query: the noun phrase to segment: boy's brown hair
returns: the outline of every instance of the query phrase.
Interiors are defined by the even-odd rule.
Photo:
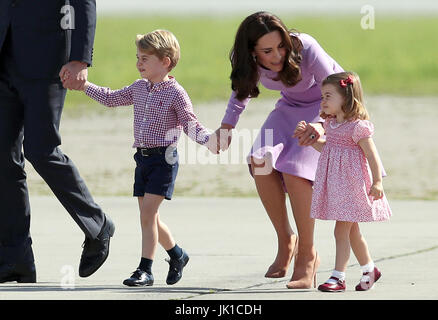
[[[354,72],[342,72],[329,75],[326,79],[323,80],[322,85],[332,84],[337,90],[344,98],[344,105],[342,106],[342,110],[345,114],[345,119],[348,120],[355,119],[366,120],[370,119],[368,113],[364,105],[363,98],[363,92],[359,76]],[[321,112],[321,117],[325,119],[329,116],[323,112]]]
[[[155,54],[158,58],[163,59],[167,56],[171,62],[169,67],[169,71],[173,69],[176,65],[180,57],[180,47],[178,42],[175,36],[169,31],[159,29],[148,33],[144,35],[137,35],[136,40],[136,44],[139,50],[148,54]]]

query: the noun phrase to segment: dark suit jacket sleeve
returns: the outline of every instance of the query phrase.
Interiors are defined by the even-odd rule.
[[[71,34],[71,48],[69,61],[81,61],[86,63],[90,66],[92,63],[92,57],[93,47],[96,25],[96,0],[70,0],[70,3],[73,7],[75,11],[75,27]]]

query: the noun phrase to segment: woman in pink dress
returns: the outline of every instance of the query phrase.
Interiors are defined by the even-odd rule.
[[[269,89],[280,91],[281,96],[264,123],[248,157],[248,162],[258,193],[277,234],[278,242],[278,251],[275,260],[266,272],[265,277],[278,278],[286,275],[293,256],[297,252],[292,278],[287,288],[310,288],[312,284],[319,261],[313,242],[314,220],[310,218],[310,210],[312,189],[319,153],[311,148],[301,148],[295,139],[290,139],[291,131],[302,118],[309,122],[324,121],[319,118],[320,88],[322,80],[333,73],[344,70],[325,52],[314,38],[304,33],[290,32],[279,18],[267,12],[257,12],[247,17],[241,24],[237,32],[230,57],[232,67],[231,78],[233,90],[220,128],[216,131],[221,149],[225,150],[229,146],[232,130],[236,125],[240,115],[251,99],[259,95],[258,82]],[[325,132],[320,124],[315,124],[302,134],[304,143],[311,142],[310,136],[317,138]],[[293,232],[288,218],[285,191],[289,196],[299,237]]]
[[[336,245],[336,262],[334,271],[329,279],[318,287],[319,291],[332,292],[342,292],[346,290],[345,279],[345,272],[352,248],[364,274],[356,287],[356,291],[364,291],[370,289],[381,276],[381,272],[375,266],[369,252],[367,244],[360,232],[358,222],[364,222],[388,220],[392,213],[383,191],[382,181],[383,169],[375,146],[371,137],[374,129],[363,103],[363,95],[359,77],[352,71],[329,75],[323,82],[322,90],[321,117],[326,118],[324,125],[326,136],[325,140],[320,139],[311,145],[321,153],[317,168],[311,207],[311,218],[336,221],[335,231]],[[304,120],[297,125],[295,132],[305,131],[307,124]]]

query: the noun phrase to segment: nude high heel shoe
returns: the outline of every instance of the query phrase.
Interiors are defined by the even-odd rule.
[[[311,274],[300,279],[296,280],[293,280],[293,275],[289,283],[285,286],[289,289],[309,289],[312,287],[312,283],[313,283],[313,287],[316,288],[316,273],[318,268],[320,264],[320,259],[318,254],[316,251],[316,255],[315,258],[313,262],[313,268]]]
[[[284,269],[277,270],[273,271],[271,271],[272,265],[271,266],[268,270],[265,275],[266,278],[280,278],[284,277],[287,273],[289,266],[289,265]],[[290,262],[295,258],[296,260],[296,256],[298,252],[298,244],[299,238],[297,234],[293,251],[290,261]]]

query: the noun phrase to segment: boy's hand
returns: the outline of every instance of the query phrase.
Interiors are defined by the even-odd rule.
[[[81,90],[83,90],[85,92],[90,84],[90,82],[86,81],[85,82]]]
[[[233,127],[230,125],[226,124],[222,124],[213,134],[215,137],[216,145],[216,149],[219,150],[223,151],[227,150],[231,142],[232,138],[232,131]]]
[[[205,145],[211,153],[215,154],[219,154],[219,149],[217,141],[218,139],[216,136],[216,132],[215,132],[210,135],[208,140],[205,144]]]
[[[373,197],[373,198],[377,200],[382,198],[384,193],[383,192],[383,188],[382,183],[383,182],[379,181],[374,183],[373,184],[370,189],[369,195]]]

